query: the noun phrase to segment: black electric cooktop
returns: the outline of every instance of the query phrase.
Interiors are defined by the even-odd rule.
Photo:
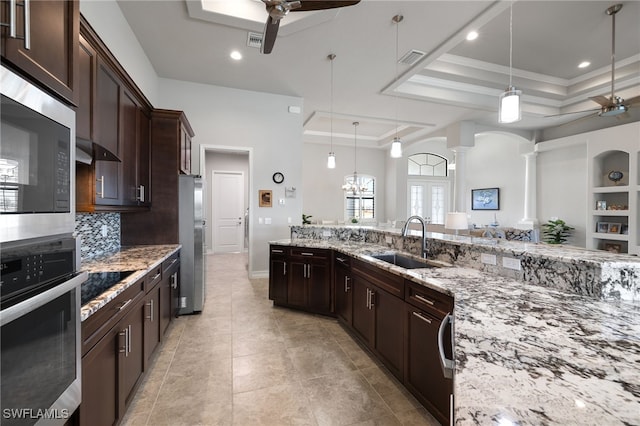
[[[133,271],[122,271],[120,272],[107,272],[89,273],[87,281],[81,285],[81,304],[84,305],[124,279],[133,273]]]

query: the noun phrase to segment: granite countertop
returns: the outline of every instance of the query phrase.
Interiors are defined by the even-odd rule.
[[[98,257],[83,261],[80,270],[90,273],[107,272],[132,272],[128,276],[81,307],[81,321],[84,321],[150,271],[179,250],[181,246],[177,244],[169,245],[146,245],[123,247],[118,251],[106,254]]]
[[[454,329],[456,369],[454,381],[455,407],[455,423],[460,425],[475,424],[526,425],[554,424],[565,425],[623,425],[640,424],[640,305],[625,302],[603,301],[521,282],[469,268],[451,267],[406,270],[372,258],[369,254],[392,251],[386,247],[354,242],[298,239],[275,241],[271,244],[333,249],[366,261],[425,286],[455,296]]]

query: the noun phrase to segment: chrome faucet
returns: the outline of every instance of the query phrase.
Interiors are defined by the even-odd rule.
[[[407,236],[408,231],[410,222],[414,220],[418,220],[421,224],[422,228],[422,257],[425,258],[427,257],[427,250],[426,227],[426,222],[421,216],[415,215],[408,218],[402,229],[402,235],[403,237]]]

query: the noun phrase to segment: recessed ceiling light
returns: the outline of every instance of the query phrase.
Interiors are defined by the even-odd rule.
[[[585,61],[581,62],[578,66],[578,68],[585,68],[590,66],[592,64],[588,61]]]
[[[242,55],[239,51],[235,50],[230,53],[230,57],[235,60],[240,60],[242,59]]]
[[[468,41],[472,41],[478,38],[478,33],[475,31],[471,31],[467,34],[466,39]]]

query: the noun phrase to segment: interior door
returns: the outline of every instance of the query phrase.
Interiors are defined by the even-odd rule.
[[[449,210],[449,201],[450,185],[449,181],[413,180],[408,180],[408,216],[417,215],[423,217],[433,224],[439,224],[443,225],[446,214]]]
[[[213,171],[213,191],[212,204],[213,220],[212,233],[213,249],[214,253],[227,252],[239,252],[243,250],[244,230],[244,176],[243,172],[233,172]]]

